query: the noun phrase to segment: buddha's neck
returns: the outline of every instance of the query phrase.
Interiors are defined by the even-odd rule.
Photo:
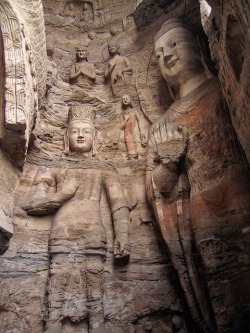
[[[205,73],[200,73],[202,74],[196,74],[196,75],[191,77],[183,82],[181,82],[178,88],[177,90],[176,88],[176,94],[178,98],[181,98],[185,96],[190,93],[198,87],[203,83],[208,80],[208,78]]]

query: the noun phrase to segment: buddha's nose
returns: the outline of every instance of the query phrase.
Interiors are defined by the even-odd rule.
[[[84,130],[80,130],[79,133],[78,137],[80,138],[84,138]]]
[[[168,61],[169,60],[173,57],[173,53],[171,48],[167,46],[165,46],[163,50],[163,53],[164,61]]]

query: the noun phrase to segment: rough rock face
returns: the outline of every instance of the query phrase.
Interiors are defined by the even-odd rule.
[[[202,6],[202,20],[205,31],[209,39],[209,44],[212,57],[216,64],[218,69],[218,75],[222,84],[224,95],[229,107],[231,118],[236,132],[248,159],[250,162],[250,146],[248,136],[250,123],[249,106],[249,77],[248,75],[250,67],[249,46],[250,37],[249,30],[249,16],[250,11],[249,2],[245,0],[235,1],[211,1],[206,1],[212,7],[207,6],[205,1],[200,1]]]
[[[185,280],[189,273],[192,281],[199,279],[198,289],[202,286],[201,298],[211,306],[210,311],[214,314],[218,332],[247,332],[249,303],[249,261],[247,250],[249,243],[249,228],[246,221],[248,209],[245,198],[238,190],[246,180],[231,186],[227,193],[216,189],[218,179],[225,179],[223,170],[229,170],[230,184],[235,184],[233,180],[240,159],[222,159],[222,150],[215,149],[231,142],[233,152],[240,153],[225,106],[222,101],[220,122],[215,124],[213,115],[205,119],[197,130],[194,120],[197,115],[192,116],[192,138],[194,145],[188,167],[202,172],[189,185],[196,186],[190,200],[190,187],[179,187],[178,214],[169,215],[163,222],[163,226],[181,215],[180,206],[192,207],[192,211],[203,216],[203,225],[196,218],[194,224],[185,214],[183,221],[191,224],[190,269],[195,261],[195,270],[187,270],[181,259],[173,262],[173,255],[156,211],[150,207],[146,193],[146,181],[147,149],[145,144],[149,139],[149,127],[173,104],[173,96],[160,72],[154,51],[154,38],[163,22],[168,18],[181,17],[194,26],[196,32],[202,32],[199,1],[172,1],[157,8],[144,26],[139,14],[142,8],[145,18],[150,11],[150,1],[104,0],[82,1],[76,0],[43,0],[47,49],[47,69],[46,96],[38,111],[29,151],[16,196],[15,215],[13,219],[14,233],[9,250],[1,257],[0,274],[0,333],[33,333],[52,332],[51,323],[59,323],[60,329],[54,328],[54,332],[99,332],[95,322],[104,320],[106,331],[119,333],[170,332],[194,332],[195,328],[180,275],[182,271]],[[129,218],[130,260],[121,263],[117,258],[121,244],[117,251],[115,220],[127,220],[127,214],[119,209],[126,207],[130,209]],[[110,187],[118,181],[108,181],[108,175],[118,172],[120,185],[127,204],[116,204],[116,196],[110,195]],[[67,117],[70,110],[80,110],[79,120],[88,119],[91,131],[72,125],[78,122]],[[204,210],[202,198],[204,184],[199,183],[201,176],[206,179],[207,198],[216,213]],[[84,233],[83,228],[92,227],[100,216],[103,230],[97,228]],[[177,230],[183,244],[190,235],[184,224],[184,230]],[[172,179],[158,177],[159,186],[171,186]],[[234,203],[231,211],[220,210],[228,200]],[[95,124],[87,118],[94,111],[96,115]],[[21,11],[29,1],[23,0],[18,5]],[[89,135],[91,144],[86,148],[85,135]],[[189,118],[186,114],[182,120],[190,127]],[[215,88],[215,80],[209,86],[217,97]],[[27,22],[32,21],[29,11],[25,11]],[[175,247],[178,242],[174,237],[170,241]],[[212,142],[204,137],[212,138],[213,130],[216,134]],[[43,65],[44,57],[38,58],[38,63]],[[206,99],[201,108],[212,102]],[[175,144],[169,157],[177,151]],[[228,126],[223,126],[223,116],[227,121]],[[100,257],[88,261],[93,254]],[[89,313],[98,313],[95,319]],[[14,186],[14,176],[9,183]],[[213,156],[208,155],[210,150],[214,152]],[[219,209],[221,220],[216,215]]]

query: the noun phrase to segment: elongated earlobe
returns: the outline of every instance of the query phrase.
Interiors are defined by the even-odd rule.
[[[65,155],[69,155],[69,144],[68,133],[68,129],[64,135],[64,151],[63,151]]]
[[[94,136],[94,138],[92,148],[92,156],[96,156],[98,152],[97,149],[96,136],[97,138],[97,131],[95,131]]]

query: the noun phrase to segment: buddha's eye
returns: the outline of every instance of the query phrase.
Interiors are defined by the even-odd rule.
[[[171,44],[171,48],[174,48],[177,44],[178,43],[174,42]]]
[[[161,58],[161,54],[159,53],[156,55],[157,59],[160,59]]]

